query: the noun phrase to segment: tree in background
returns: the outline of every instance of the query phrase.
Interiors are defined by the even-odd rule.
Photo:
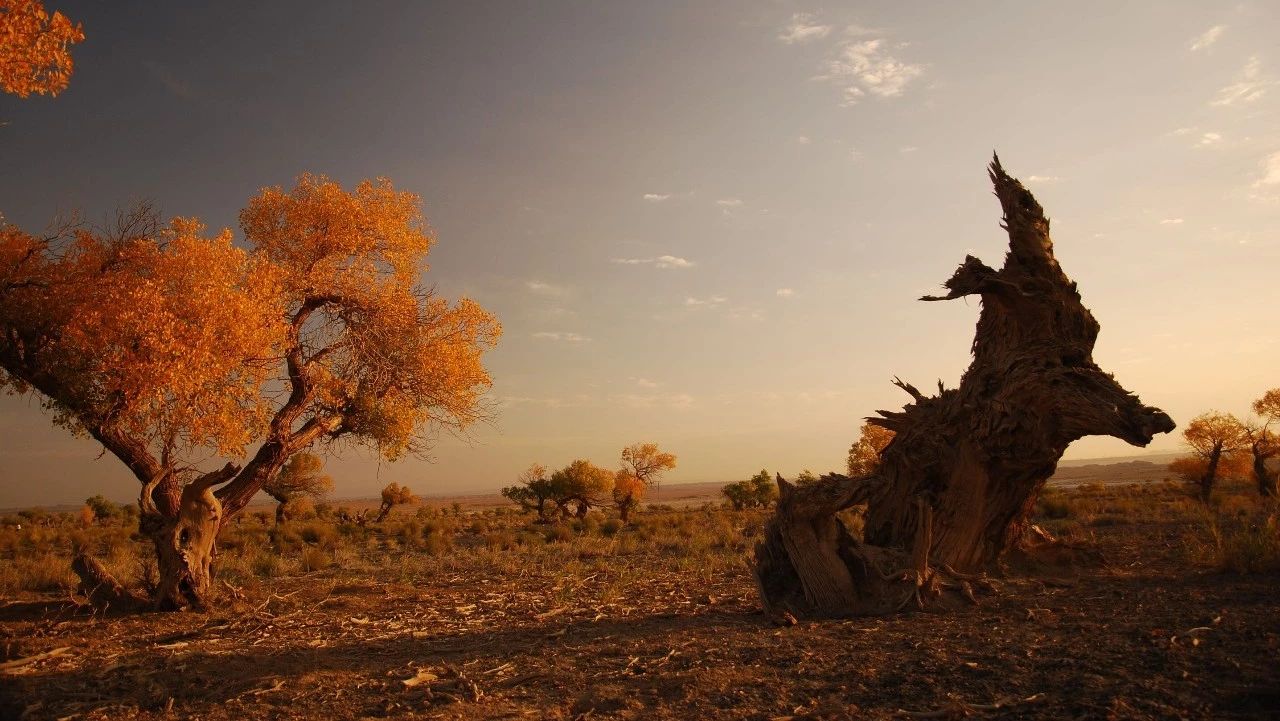
[[[93,511],[95,520],[102,522],[110,519],[120,514],[122,511],[120,506],[107,499],[99,494],[86,499],[85,506],[89,508]]]
[[[311,453],[301,452],[290,458],[278,475],[263,484],[262,490],[277,502],[276,523],[283,524],[300,510],[298,503],[303,498],[310,499],[312,503],[333,490],[333,479],[323,472],[324,462],[319,456]]]
[[[624,448],[621,453],[621,469],[615,474],[614,499],[622,521],[627,522],[631,511],[639,504],[649,487],[657,484],[661,476],[667,471],[676,468],[677,458],[674,454],[662,452],[656,443],[636,443]]]
[[[564,518],[571,514],[568,507],[571,502],[577,504],[573,515],[579,518],[585,517],[590,508],[601,506],[610,499],[615,477],[613,472],[595,465],[584,459],[577,459],[565,467],[553,473],[550,479],[552,497]]]
[[[795,480],[796,486],[807,486],[818,482],[819,477],[809,469],[803,469],[798,475]]]
[[[1280,453],[1280,436],[1271,424],[1280,424],[1280,388],[1275,388],[1268,391],[1251,405],[1254,413],[1261,417],[1261,421],[1245,425],[1246,440],[1252,456],[1252,472],[1260,495],[1267,497],[1275,497],[1280,495],[1280,488],[1277,483],[1279,473],[1275,470],[1268,468],[1268,461]]]
[[[210,237],[198,221],[179,218],[164,226],[149,208],[120,215],[111,230],[76,228],[38,238],[8,225],[0,229],[0,384],[18,393],[39,392],[57,424],[94,438],[129,468],[142,484],[140,529],[154,541],[160,570],[155,602],[160,608],[206,607],[211,586],[210,564],[218,531],[296,454],[316,443],[342,439],[372,447],[391,460],[424,450],[438,430],[463,430],[488,413],[482,397],[491,384],[480,357],[501,335],[497,319],[468,299],[452,304],[418,284],[431,243],[417,196],[395,190],[389,181],[363,182],[350,192],[322,177],[303,175],[292,190],[264,188],[240,215],[245,244],[233,244],[230,230]],[[236,460],[208,473],[189,470],[209,455]]]
[[[859,477],[873,474],[879,466],[881,454],[895,436],[894,431],[869,423],[864,423],[860,430],[860,437],[851,447],[848,454],[847,469],[849,477]]]
[[[395,482],[391,482],[381,490],[381,504],[375,522],[383,522],[395,506],[418,503],[418,497],[406,486],[402,486]]]
[[[74,68],[69,46],[83,41],[85,37],[81,24],[72,22],[58,11],[49,14],[38,0],[0,0],[0,89],[24,99],[33,93],[55,96],[67,87]]]
[[[631,469],[624,468],[616,471],[612,493],[614,502],[622,522],[629,522],[631,511],[635,509],[643,499],[647,488],[646,483],[637,476]]]
[[[735,510],[741,510],[749,508],[767,508],[778,499],[778,490],[773,478],[767,470],[764,469],[749,479],[728,484],[723,488],[722,492]]]
[[[536,511],[539,522],[546,522],[550,504],[553,499],[553,489],[550,481],[547,477],[547,468],[541,464],[534,463],[517,477],[517,484],[503,488],[501,494],[527,511]]]
[[[1183,432],[1184,443],[1198,460],[1203,462],[1203,470],[1198,480],[1200,499],[1205,502],[1209,501],[1224,459],[1229,463],[1235,460],[1240,452],[1247,447],[1247,436],[1244,424],[1234,415],[1212,411],[1200,415],[1188,423]],[[1183,473],[1190,468],[1189,464],[1182,464]]]

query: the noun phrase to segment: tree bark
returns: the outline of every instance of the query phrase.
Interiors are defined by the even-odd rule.
[[[813,616],[888,613],[910,604],[941,599],[944,574],[965,597],[973,594],[964,579],[994,567],[1004,553],[1023,538],[1036,497],[1069,444],[1086,435],[1111,435],[1142,447],[1175,425],[1161,410],[1145,406],[1092,361],[1092,350],[1100,327],[1055,259],[1047,219],[1031,193],[1003,170],[997,157],[988,168],[1009,237],[1009,250],[1000,271],[969,255],[946,283],[947,296],[922,298],[931,302],[978,294],[982,307],[972,348],[973,360],[958,386],[928,397],[907,382],[893,381],[914,399],[900,412],[883,411],[867,421],[895,432],[874,475],[852,478],[832,473],[801,489],[779,479],[780,502],[756,551],[756,577],[766,609]],[[854,538],[834,514],[857,505],[866,506],[863,538]]]
[[[1206,468],[1199,481],[1199,499],[1206,504],[1210,501],[1213,489],[1215,485],[1217,472],[1221,459],[1223,442],[1217,440],[1210,451]]]
[[[1253,441],[1251,445],[1253,474],[1256,482],[1259,494],[1265,498],[1272,498],[1280,494],[1277,482],[1280,473],[1267,467],[1267,460],[1276,455],[1278,446],[1274,440],[1267,438],[1264,434],[1264,437]]]

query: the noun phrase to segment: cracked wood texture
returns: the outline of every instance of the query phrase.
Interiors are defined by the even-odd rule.
[[[1109,435],[1142,447],[1175,425],[1161,410],[1145,405],[1093,362],[1092,351],[1100,327],[1054,256],[1049,221],[1033,195],[1003,169],[997,156],[988,168],[1009,238],[1009,249],[999,271],[969,255],[945,284],[946,295],[921,298],[929,302],[979,295],[982,307],[972,348],[973,358],[958,387],[928,397],[906,382],[894,381],[914,399],[900,411],[883,411],[867,421],[896,432],[874,475],[852,479],[835,473],[801,489],[779,479],[780,501],[756,553],[756,575],[766,610],[805,616],[879,614],[896,611],[924,580],[909,572],[923,561],[957,576],[989,570],[1023,537],[1036,498],[1070,442],[1088,435]],[[854,538],[835,516],[839,510],[865,505],[864,538]]]

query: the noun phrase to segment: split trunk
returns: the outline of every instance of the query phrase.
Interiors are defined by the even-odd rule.
[[[993,568],[1005,552],[1024,540],[1035,499],[1070,442],[1087,435],[1110,435],[1140,446],[1175,426],[1166,413],[1143,404],[1092,361],[1092,350],[1100,327],[1054,257],[1047,218],[1030,192],[1003,170],[997,157],[988,168],[1009,237],[1009,250],[999,271],[969,255],[946,283],[947,295],[921,299],[933,301],[979,295],[982,307],[973,344],[973,360],[958,386],[928,397],[907,382],[894,381],[914,399],[900,412],[881,411],[868,421],[895,432],[874,475],[853,478],[833,474],[800,488],[779,479],[780,500],[756,553],[756,576],[766,610],[804,616],[883,614],[942,595],[948,578],[965,596],[973,596],[966,579]],[[856,539],[835,515],[854,506],[865,506],[864,533]]]

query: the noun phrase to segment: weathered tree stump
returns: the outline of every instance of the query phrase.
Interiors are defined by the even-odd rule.
[[[988,168],[1010,240],[1003,267],[998,271],[969,255],[946,283],[946,296],[921,298],[931,302],[978,294],[982,306],[972,350],[973,360],[958,386],[928,397],[906,382],[893,381],[914,398],[901,412],[880,411],[867,421],[895,432],[874,475],[854,478],[833,474],[800,489],[779,479],[780,501],[756,551],[756,577],[766,610],[802,616],[877,615],[941,600],[948,592],[972,600],[971,576],[992,569],[1004,553],[1023,539],[1035,499],[1070,443],[1086,435],[1110,435],[1142,447],[1175,425],[1161,410],[1146,406],[1094,363],[1091,354],[1100,327],[1054,257],[1048,220],[1032,194],[1002,169],[997,156]],[[864,538],[854,538],[834,515],[853,506],[866,506]]]

